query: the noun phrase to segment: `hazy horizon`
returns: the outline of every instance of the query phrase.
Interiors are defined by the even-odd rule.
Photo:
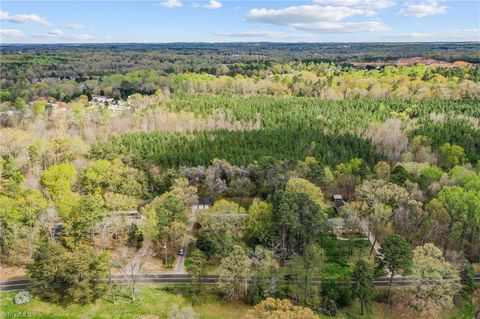
[[[146,45],[158,45],[181,44],[293,44],[308,44],[312,45],[317,44],[390,44],[440,44],[444,43],[448,44],[463,43],[469,43],[480,44],[480,41],[407,41],[364,41],[352,42],[354,41],[346,42],[340,41],[318,42],[292,42],[270,41],[224,41],[226,42],[190,41],[164,42],[137,42],[134,41],[130,42],[84,42],[80,43],[76,42],[41,43],[32,42],[30,43],[0,43],[0,45],[16,45],[20,46],[25,45],[32,45],[39,46],[46,45],[50,46],[61,45],[84,46],[91,45],[127,45],[133,44]]]

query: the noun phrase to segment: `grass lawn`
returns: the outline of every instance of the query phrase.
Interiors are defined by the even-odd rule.
[[[98,319],[109,318],[134,319],[150,316],[154,316],[150,318],[168,318],[171,310],[175,304],[181,307],[191,306],[201,319],[220,319],[241,318],[248,311],[249,306],[241,303],[233,304],[222,300],[218,295],[209,292],[197,300],[193,300],[187,293],[184,296],[181,289],[163,286],[144,286],[139,288],[138,302],[131,302],[129,298],[123,297],[118,297],[115,305],[107,298],[99,300],[94,304],[63,306],[48,303],[35,298],[29,303],[22,305],[15,305],[13,302],[14,292],[6,292],[0,293],[0,308],[1,306],[0,318],[19,318],[21,317],[43,319],[49,318],[56,319],[65,318],[80,319],[87,318]]]
[[[352,246],[352,256],[349,255],[349,241],[339,240],[334,236],[323,236],[319,243],[324,250],[326,256],[326,260],[324,268],[324,274],[326,278],[349,278],[351,275],[351,270],[355,262],[360,256],[368,259],[370,243],[363,239],[363,235],[357,235],[353,234],[351,235],[342,235],[346,238],[353,237]]]
[[[385,304],[375,302],[372,306],[372,312],[362,317],[360,314],[360,308],[357,302],[345,309],[340,310],[336,318],[341,319],[409,319],[413,318],[422,319],[474,319],[475,313],[475,306],[469,305],[459,308],[455,308],[445,311],[440,315],[420,314],[412,310],[406,309],[405,308],[391,307]],[[328,319],[332,317],[324,317]]]
[[[203,295],[195,299],[189,292],[189,286],[144,286],[140,288],[138,301],[134,303],[125,297],[118,297],[116,305],[112,303],[107,298],[99,300],[94,304],[84,305],[73,305],[64,307],[41,301],[37,298],[25,305],[17,305],[13,303],[14,292],[6,292],[0,293],[0,318],[4,318],[71,319],[83,319],[90,318],[95,319],[112,318],[127,319],[131,318],[140,319],[168,318],[171,310],[174,305],[182,307],[191,307],[203,319],[241,319],[251,306],[240,303],[230,303],[223,300],[209,288],[205,288]],[[390,319],[435,318],[427,315],[422,316],[408,309],[388,306],[382,303],[374,302],[372,312],[361,317],[358,303],[354,303],[350,306],[340,310],[336,318],[341,319]],[[475,307],[467,305],[461,308],[456,308],[446,311],[440,316],[434,317],[440,319],[473,319],[475,314]],[[320,315],[321,319],[332,318]]]

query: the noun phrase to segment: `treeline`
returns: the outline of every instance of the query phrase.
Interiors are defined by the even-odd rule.
[[[176,94],[165,106],[174,113],[188,111],[199,117],[214,118],[219,114],[218,121],[248,123],[261,122],[254,130],[230,131],[226,130],[198,131],[187,133],[154,132],[150,133],[133,133],[112,137],[108,143],[93,145],[90,154],[93,158],[113,158],[119,156],[144,168],[154,164],[165,167],[173,167],[181,165],[207,165],[215,158],[222,158],[238,165],[245,165],[265,156],[286,160],[300,160],[308,156],[314,156],[324,165],[334,165],[355,157],[362,157],[369,165],[385,157],[392,161],[402,160],[436,163],[444,160],[436,158],[446,143],[461,146],[465,152],[467,161],[474,164],[479,160],[479,132],[473,125],[480,112],[475,101],[465,101],[459,102],[431,100],[421,104],[402,101],[377,101],[367,100],[323,101],[311,98],[282,98],[263,96],[244,97],[239,96],[202,94],[193,96]]]
[[[342,44],[314,43],[225,43],[221,44],[195,43],[179,43],[175,44],[87,44],[71,46],[67,44],[39,45],[3,45],[0,49],[2,56],[1,70],[3,76],[12,79],[24,75],[35,78],[58,77],[73,79],[127,72],[137,70],[139,65],[145,68],[159,70],[169,73],[176,72],[215,72],[215,68],[220,65],[246,65],[245,70],[258,70],[270,62],[283,63],[291,61],[348,63],[358,61],[370,62],[395,60],[399,58],[418,57],[432,58],[451,62],[459,60],[475,63],[480,62],[478,43],[387,43],[383,44],[355,43]]]
[[[247,122],[255,121],[259,117],[263,127],[277,127],[287,123],[290,125],[297,124],[301,126],[316,125],[327,127],[332,130],[343,130],[347,129],[356,130],[367,127],[374,122],[382,122],[393,116],[406,119],[413,119],[418,118],[427,119],[432,114],[441,114],[451,116],[461,116],[480,117],[480,109],[476,100],[466,100],[458,101],[430,99],[421,102],[398,100],[352,99],[336,101],[331,101],[307,97],[279,97],[263,95],[259,96],[247,96],[224,94],[174,94],[165,106],[173,112],[190,111],[201,117],[205,117],[221,111],[227,114],[229,120]]]
[[[82,95],[86,95],[90,99],[94,96],[103,96],[117,100],[124,99],[135,93],[152,95],[158,90],[184,94],[207,93],[219,94],[226,93],[245,95],[265,94],[280,96],[308,96],[331,100],[366,98],[379,99],[422,100],[432,98],[445,99],[473,99],[478,98],[480,75],[478,66],[461,68],[457,67],[447,69],[418,65],[407,67],[388,67],[370,70],[359,70],[350,66],[339,66],[332,63],[306,63],[295,61],[280,64],[270,61],[264,62],[245,62],[234,64],[221,64],[214,66],[212,70],[198,69],[161,70],[154,68],[145,69],[145,65],[134,71],[91,76],[80,73],[75,77],[65,77],[53,75],[48,77],[37,77],[31,74],[17,75],[15,71],[5,70],[1,79],[0,100],[16,105],[18,98],[27,103],[43,97],[51,102],[60,101],[68,102]],[[44,57],[47,61],[58,57]],[[47,63],[43,60],[34,63]]]
[[[480,133],[479,129],[474,127],[474,124],[470,121],[462,119],[448,118],[444,121],[440,121],[436,122],[431,120],[427,120],[410,134],[414,136],[418,135],[430,137],[431,141],[430,145],[434,148],[437,149],[446,143],[455,144],[464,148],[466,155],[471,163],[475,163],[480,160]]]
[[[214,158],[221,158],[238,165],[247,165],[262,157],[272,157],[280,160],[301,160],[308,156],[314,156],[323,164],[334,165],[355,157],[362,157],[368,164],[372,164],[380,159],[382,155],[376,154],[371,143],[351,134],[327,135],[323,132],[323,128],[306,127],[291,129],[284,128],[249,131],[229,131],[223,130],[203,131],[186,134],[158,132],[146,133],[129,133],[118,137],[114,137],[107,143],[94,145],[89,153],[92,158],[113,158],[119,156],[137,166],[147,167],[153,164],[166,167],[209,165]]]

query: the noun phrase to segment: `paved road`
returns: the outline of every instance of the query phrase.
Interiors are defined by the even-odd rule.
[[[138,284],[191,284],[192,280],[188,274],[180,274],[165,273],[161,274],[145,274],[138,278]],[[19,279],[1,282],[0,283],[0,291],[12,291],[29,289],[30,280],[26,278],[24,279]],[[393,278],[393,286],[410,286],[413,282],[412,278],[406,277],[402,277],[398,278]],[[219,283],[218,275],[208,275],[202,278],[202,282],[206,284],[215,284]],[[375,279],[373,284],[377,287],[388,287],[389,282],[389,278],[385,277]],[[313,285],[322,283],[320,278],[312,278],[312,283]],[[480,273],[476,273],[475,278],[475,282],[480,285]],[[114,276],[115,281],[122,282],[122,276]],[[344,282],[338,282],[339,285],[346,283]],[[433,286],[436,283],[432,282]]]

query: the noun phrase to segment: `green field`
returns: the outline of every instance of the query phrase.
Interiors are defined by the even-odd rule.
[[[221,297],[212,292],[205,294],[197,300],[188,294],[188,287],[158,286],[144,286],[139,289],[139,297],[136,303],[125,297],[118,297],[115,305],[108,298],[100,299],[95,304],[63,306],[47,303],[36,298],[28,304],[18,305],[13,304],[14,292],[6,292],[0,293],[1,318],[72,319],[85,319],[89,318],[96,319],[117,318],[121,319],[140,318],[169,318],[171,310],[177,304],[180,308],[191,307],[201,319],[233,319],[242,318],[251,306],[241,303],[230,303],[222,300]],[[374,303],[372,313],[363,317],[359,316],[359,308],[356,304],[344,309],[334,318],[345,319],[364,318],[401,319],[410,314],[403,310],[393,309],[382,303]],[[438,318],[447,319],[472,319],[476,311],[472,305],[457,309],[451,309]],[[331,317],[320,315],[322,319]]]
[[[144,286],[139,288],[138,300],[134,303],[127,297],[118,297],[114,305],[107,295],[93,304],[64,306],[48,303],[35,298],[30,303],[22,305],[14,305],[13,300],[15,293],[11,292],[1,294],[1,300],[2,318],[14,318],[23,316],[29,318],[75,319],[92,318],[98,319],[109,318],[135,319],[153,315],[149,318],[168,318],[172,309],[176,304],[180,307],[190,307],[203,319],[216,319],[239,318],[245,314],[249,306],[240,303],[236,304],[225,302],[217,295],[209,292],[194,300],[187,292],[182,294],[182,290],[173,290],[165,286]]]

